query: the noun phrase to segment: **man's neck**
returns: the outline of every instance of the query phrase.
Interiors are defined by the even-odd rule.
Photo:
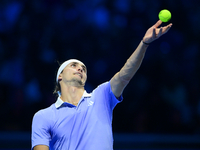
[[[81,98],[82,97],[85,90],[84,91],[84,87],[67,86],[66,86],[64,87],[62,87],[61,90],[61,99],[65,102],[67,102],[77,106]]]

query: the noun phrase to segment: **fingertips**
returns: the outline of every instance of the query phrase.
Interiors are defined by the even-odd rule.
[[[161,24],[162,24],[162,21],[160,20],[157,21]]]
[[[172,26],[172,24],[170,24],[167,26],[167,30],[169,30]]]
[[[172,23],[170,23],[167,27],[167,28],[171,28],[172,27]]]
[[[158,27],[162,24],[162,21],[160,20],[158,20],[154,26],[157,28]]]

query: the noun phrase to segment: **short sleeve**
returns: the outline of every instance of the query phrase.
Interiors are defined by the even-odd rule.
[[[97,87],[94,91],[95,98],[97,101],[98,99],[100,103],[102,101],[109,110],[112,111],[117,104],[123,100],[122,94],[119,98],[116,98],[112,91],[111,87],[110,82],[106,82],[102,84]]]
[[[39,145],[45,145],[49,146],[50,140],[51,140],[49,123],[47,119],[48,118],[44,116],[43,110],[41,110],[37,112],[34,116],[32,122],[32,150],[34,146]]]
[[[106,83],[108,84],[108,89],[110,90],[108,90],[110,94],[109,94],[111,97],[110,105],[112,109],[119,103],[122,102],[123,98],[123,97],[121,94],[119,98],[116,98],[112,91],[111,87],[110,82]]]

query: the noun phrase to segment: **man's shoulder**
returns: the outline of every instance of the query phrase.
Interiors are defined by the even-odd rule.
[[[105,93],[111,93],[109,92],[110,88],[110,82],[108,81],[106,82],[105,82],[97,86],[91,93],[92,97],[90,98],[94,97],[93,98],[97,96],[98,97],[101,95],[105,95]]]
[[[46,108],[42,109],[41,109],[34,114],[34,116],[37,116],[40,117],[38,116],[42,117],[46,117],[44,118],[51,116],[54,112],[55,108],[55,104],[52,104],[52,105]]]
[[[106,82],[105,82],[97,86],[94,90],[99,89],[103,89],[110,86],[110,82],[108,81]]]

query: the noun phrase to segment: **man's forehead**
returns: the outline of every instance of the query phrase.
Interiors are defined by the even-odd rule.
[[[75,62],[71,62],[68,64],[78,64],[86,66],[81,62],[73,61]]]
[[[87,68],[83,63],[79,62],[72,62],[68,64],[65,68],[70,66],[70,65],[74,64],[78,65],[77,64],[81,66],[81,67],[85,69],[86,73],[87,72]]]
[[[67,65],[68,66],[72,64],[78,64],[86,68],[86,66],[81,62],[72,62]]]
[[[63,71],[63,69],[71,63],[74,62],[78,62],[84,66],[86,68],[84,64],[80,61],[76,59],[70,59],[66,61],[59,67],[59,68],[57,72],[56,81],[57,83],[58,81],[59,74]]]

